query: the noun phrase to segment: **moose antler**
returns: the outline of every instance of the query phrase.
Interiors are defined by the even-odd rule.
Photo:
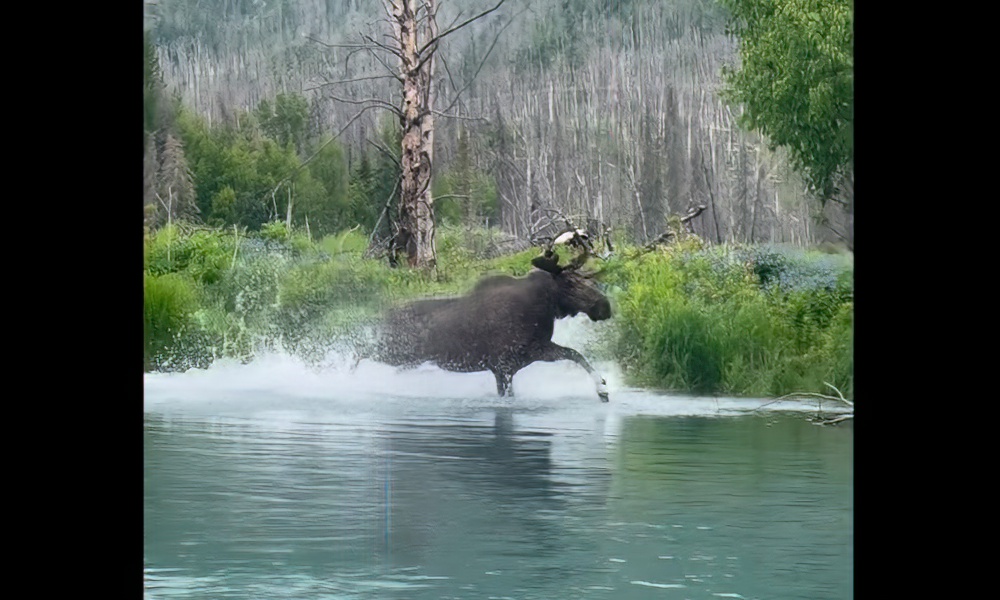
[[[543,246],[543,257],[538,257],[547,263],[553,260],[555,245],[566,245],[577,249],[580,253],[564,268],[579,269],[591,257],[607,258],[610,253],[610,239],[606,240],[609,250],[604,256],[596,254],[590,233],[586,230],[575,225],[572,219],[557,209],[543,208],[537,208],[537,212],[555,216],[546,217],[549,222],[546,226],[553,225],[557,219],[563,221],[565,225],[561,231],[553,237],[531,235],[532,243]],[[610,227],[603,233],[609,239]],[[600,227],[596,226],[597,235],[600,236]]]
[[[570,228],[561,233],[547,243],[544,250],[544,257],[551,258],[554,254],[554,247],[557,245],[565,245],[576,248],[581,252],[564,268],[579,269],[593,253],[593,249],[588,232],[578,228]]]

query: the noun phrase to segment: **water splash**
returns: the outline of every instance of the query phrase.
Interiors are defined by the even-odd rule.
[[[764,411],[816,411],[815,403],[794,401],[773,402],[767,399],[689,396],[628,387],[619,368],[613,361],[592,361],[606,381],[612,402],[601,407],[591,379],[581,367],[569,361],[530,364],[515,375],[512,386],[515,397],[498,398],[492,373],[451,373],[429,364],[403,370],[367,359],[359,361],[351,343],[331,345],[320,360],[306,359],[282,349],[280,345],[257,353],[252,361],[244,363],[233,359],[218,359],[206,368],[193,368],[183,372],[158,372],[145,374],[145,410],[156,412],[174,410],[231,411],[308,411],[311,415],[332,418],[349,411],[394,410],[402,406],[409,411],[425,410],[437,403],[459,404],[470,409],[513,408],[525,413],[558,411],[562,419],[618,418],[631,415],[697,416],[734,416],[760,409]],[[557,321],[553,340],[588,353],[601,333],[585,316]]]

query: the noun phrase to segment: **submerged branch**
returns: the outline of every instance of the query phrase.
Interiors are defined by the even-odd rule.
[[[831,425],[839,423],[854,418],[854,413],[849,413],[851,414],[842,415],[838,417],[830,419],[820,420],[814,420],[813,423],[820,425]]]
[[[753,413],[767,406],[786,400],[793,399],[801,399],[816,398],[819,400],[817,408],[818,411],[815,419],[810,419],[815,423],[821,425],[827,425],[836,424],[854,418],[854,414],[853,410],[854,404],[852,401],[846,399],[838,388],[827,382],[822,382],[833,390],[838,394],[835,396],[813,392],[797,392],[783,395],[763,404],[752,410]],[[822,409],[822,400],[829,400],[842,402],[852,408],[851,412],[840,415],[830,418],[824,418],[820,416]]]

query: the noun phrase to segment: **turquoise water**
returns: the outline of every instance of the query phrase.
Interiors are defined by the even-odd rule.
[[[822,428],[809,422],[815,405],[776,404],[751,413],[765,401],[673,396],[624,387],[610,373],[611,403],[598,403],[591,380],[573,364],[534,365],[514,378],[515,398],[497,399],[491,374],[448,374],[429,367],[403,373],[365,362],[353,373],[337,367],[315,370],[278,355],[248,365],[220,364],[206,371],[146,375],[144,434],[144,550],[146,598],[518,598],[772,598],[853,598],[853,424]]]

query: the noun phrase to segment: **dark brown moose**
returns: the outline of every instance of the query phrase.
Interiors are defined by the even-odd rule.
[[[513,375],[535,361],[573,360],[587,370],[595,381],[597,393],[602,402],[608,402],[608,393],[603,379],[578,351],[551,342],[555,320],[583,312],[595,321],[611,318],[610,302],[580,269],[584,257],[565,266],[558,266],[558,256],[547,252],[531,261],[535,268],[524,277],[494,276],[482,279],[470,293],[462,297],[421,300],[394,310],[388,314],[375,359],[394,366],[415,366],[428,361],[446,370],[461,372],[491,371],[495,375],[498,395],[510,395]]]

